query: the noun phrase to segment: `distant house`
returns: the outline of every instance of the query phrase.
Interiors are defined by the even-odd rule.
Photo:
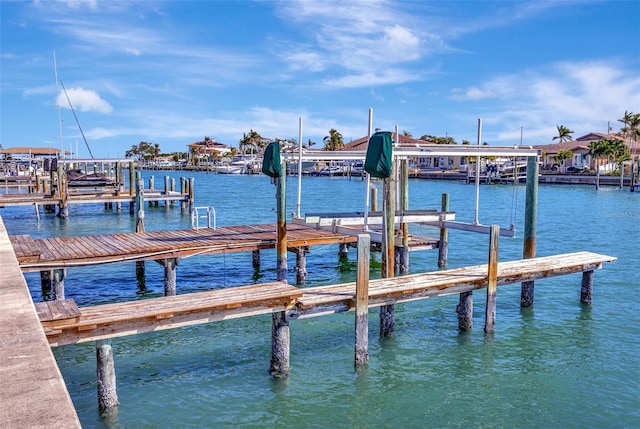
[[[582,168],[596,169],[595,161],[591,156],[587,155],[591,143],[596,142],[604,138],[621,139],[618,134],[609,134],[592,132],[573,140],[560,143],[555,143],[544,145],[537,145],[533,147],[542,151],[542,168],[548,170],[552,170],[556,168],[560,170],[558,161],[556,157],[559,152],[563,150],[568,150],[572,152],[572,157],[564,162],[565,169],[571,168],[576,169],[584,169]]]
[[[418,168],[425,169],[433,168],[446,170],[453,169],[457,169],[465,163],[465,158],[458,156],[426,156],[415,157],[411,160],[411,164]],[[401,134],[397,136],[393,131],[392,136],[393,141],[400,147],[415,148],[421,145],[429,144],[433,144],[433,142],[417,139]],[[365,136],[345,144],[343,150],[367,150],[369,137]]]
[[[191,143],[187,145],[190,159],[209,160],[213,158],[221,157],[231,152],[231,149],[228,145],[215,141],[215,139],[204,139],[206,140]]]

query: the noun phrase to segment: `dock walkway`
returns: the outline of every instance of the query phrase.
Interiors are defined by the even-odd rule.
[[[85,307],[78,310],[73,304],[60,309],[54,316],[48,306],[56,305],[54,301],[37,304],[45,332],[52,346],[57,346],[112,338],[153,331],[286,310],[289,320],[354,310],[356,303],[356,282],[300,289],[280,282],[266,284],[237,287],[175,296]],[[467,292],[488,287],[488,264],[389,278],[369,280],[368,293],[369,306],[373,307],[434,297]],[[498,286],[581,272],[591,272],[602,267],[603,262],[613,262],[617,258],[589,252],[566,254],[498,263]]]
[[[20,266],[23,271],[34,271],[131,261],[158,260],[198,255],[262,250],[275,248],[276,240],[276,228],[274,224],[250,225],[221,227],[214,229],[205,228],[199,229],[160,231],[137,233],[126,233],[35,239],[28,235],[10,236]],[[357,236],[319,230],[308,226],[287,224],[288,247],[292,248],[331,244],[357,242]]]
[[[2,304],[0,316],[0,428],[80,428],[80,423],[69,394],[41,326],[28,287],[20,269],[3,223],[0,218],[0,260]]]

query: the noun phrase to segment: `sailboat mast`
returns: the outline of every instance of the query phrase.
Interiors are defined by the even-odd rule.
[[[58,111],[59,132],[60,146],[61,150],[60,155],[63,160],[65,156],[63,142],[62,127],[61,112],[61,108],[58,101],[59,95],[57,70],[56,55],[54,50],[53,54],[54,68],[55,77],[56,95],[56,107]]]

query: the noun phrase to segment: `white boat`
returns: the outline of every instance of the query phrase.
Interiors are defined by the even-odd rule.
[[[238,155],[233,158],[232,162],[228,164],[224,164],[217,166],[216,171],[220,174],[247,174],[252,171],[254,167],[257,163],[257,158],[253,155]]]

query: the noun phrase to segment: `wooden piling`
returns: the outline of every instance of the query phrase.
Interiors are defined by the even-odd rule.
[[[398,270],[400,274],[405,274],[409,272],[409,224],[405,222],[400,224],[400,228],[402,235],[402,246],[398,250]],[[400,209],[404,211],[409,209],[409,185],[408,160],[404,159],[400,161]]]
[[[371,211],[377,211],[378,209],[378,203],[377,198],[378,190],[375,186],[370,189],[370,199]]]
[[[178,264],[178,258],[169,258],[167,259],[157,261],[164,267],[164,296],[176,296],[176,267]]]
[[[438,253],[438,268],[446,268],[448,263],[448,228],[444,227],[443,222],[445,221],[441,221],[440,231],[440,235]],[[450,204],[449,193],[443,193],[441,197],[441,211],[444,213],[449,211]]]
[[[296,284],[304,284],[305,282],[307,273],[306,268],[306,249],[303,247],[298,247],[295,249],[296,257],[296,265],[295,269],[296,273]]]
[[[260,269],[261,261],[261,259],[260,250],[253,250],[252,253],[252,264],[253,268],[257,270]]]
[[[53,274],[52,283],[52,294],[56,300],[65,300],[65,295],[64,282],[66,271],[65,269],[56,269],[51,273]]]
[[[136,223],[136,232],[141,233],[145,232],[144,219],[144,182],[141,176],[141,172],[135,172],[136,179],[135,180],[136,185],[135,190]],[[136,274],[138,289],[138,293],[144,293],[146,289],[145,261],[136,261]]]
[[[116,388],[116,378],[113,352],[111,340],[98,340],[96,343],[96,349],[97,371],[96,370],[97,382],[98,405],[100,414],[106,413],[114,409],[118,404],[118,398]]]
[[[194,207],[194,178],[192,177],[188,179],[188,185],[189,183],[188,189],[189,211],[191,211]]]
[[[592,270],[583,272],[582,276],[581,289],[581,303],[590,305],[592,302],[593,287],[594,277],[594,271]]]
[[[485,317],[485,324],[484,329],[485,333],[492,333],[495,329],[496,307],[496,294],[497,286],[498,264],[499,242],[499,237],[500,229],[499,225],[491,225],[490,234],[490,241],[488,261],[488,268],[487,293]]]
[[[130,161],[129,166],[129,195],[133,197],[135,194],[136,184],[135,177],[135,163],[134,161]]]
[[[381,269],[383,278],[390,278],[394,276],[394,260],[395,238],[395,192],[396,184],[395,175],[393,172],[390,177],[383,180],[383,232],[382,255],[382,265]],[[395,329],[394,305],[390,304],[381,306],[379,314],[380,322],[380,337],[393,336]],[[395,161],[392,170],[395,173]]]
[[[59,210],[57,216],[64,219],[68,218],[69,214],[68,205],[68,183],[66,179],[66,175],[63,163],[59,163],[57,172],[58,188],[58,193],[60,200],[59,206]]]
[[[458,321],[458,327],[460,331],[468,331],[472,329],[473,325],[473,295],[472,291],[460,293],[459,302],[456,308],[456,310]]]
[[[537,215],[538,193],[538,174],[539,170],[538,163],[538,156],[534,157],[528,157],[527,162],[526,194],[523,256],[524,259],[534,258],[536,255],[536,231]],[[534,299],[534,281],[529,281],[521,283],[521,307],[528,307],[533,305]]]
[[[338,253],[340,258],[348,257],[348,244],[346,243],[340,243],[339,247],[339,251]]]
[[[170,194],[170,178],[168,175],[164,177],[164,195],[167,196]],[[165,200],[165,206],[168,207],[169,207],[170,203],[170,200]]]
[[[272,352],[270,366],[270,370],[271,375],[278,378],[287,376],[290,370],[290,338],[289,323],[286,317],[286,313],[283,311],[272,313]],[[287,241],[286,218],[286,176],[282,174],[275,179],[277,190],[276,189],[277,223],[277,238],[276,245],[277,261],[276,272],[278,281],[287,281]]]
[[[47,301],[54,300],[55,298],[52,293],[52,286],[53,270],[44,270],[40,272],[41,285],[42,299],[43,301]]]
[[[181,195],[185,195],[187,193],[186,190],[187,185],[185,177],[180,177],[180,191]],[[181,209],[183,212],[186,207],[186,202],[183,200],[182,199],[180,203],[181,205]]]
[[[367,364],[369,359],[368,350],[368,292],[370,265],[370,238],[368,234],[359,234],[357,245],[357,261],[356,286],[355,323],[355,368],[361,367]]]

